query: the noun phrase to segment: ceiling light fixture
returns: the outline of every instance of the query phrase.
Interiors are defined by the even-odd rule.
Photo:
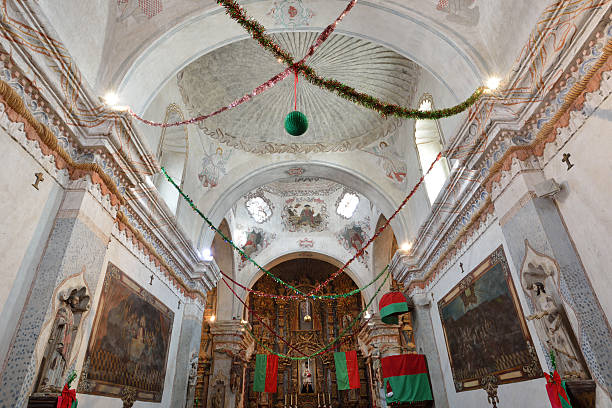
[[[201,256],[203,261],[212,261],[213,259],[212,253],[210,248],[204,248],[202,251]]]
[[[492,76],[494,77],[490,77],[486,82],[486,86],[489,91],[493,91],[497,89],[499,86],[501,82],[501,79],[498,77]]]
[[[405,252],[410,251],[412,247],[412,243],[407,241],[401,245],[401,250]]]

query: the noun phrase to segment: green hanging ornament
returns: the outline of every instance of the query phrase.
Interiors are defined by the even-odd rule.
[[[301,136],[307,131],[308,127],[308,120],[306,116],[301,112],[296,110],[291,112],[286,116],[284,124],[286,130],[290,135],[295,136]]]

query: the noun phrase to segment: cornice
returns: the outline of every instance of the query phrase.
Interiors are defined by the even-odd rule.
[[[584,45],[570,46],[547,66],[534,67],[533,62],[526,58],[519,60],[506,89],[516,88],[522,73],[531,68],[539,72],[566,71],[563,81],[558,76],[542,77],[549,82],[540,84],[527,104],[512,112],[493,98],[484,100],[473,110],[468,113],[469,117],[447,151],[457,156],[477,177],[463,182],[473,188],[459,186],[466,173],[460,169],[453,172],[446,186],[462,196],[453,200],[448,194],[436,204],[420,232],[422,236],[416,243],[411,254],[397,252],[392,262],[393,275],[405,282],[409,290],[420,290],[431,284],[465,244],[474,240],[494,218],[492,203],[504,187],[500,186],[493,187],[493,183],[499,184],[504,171],[503,180],[510,180],[520,171],[543,167],[612,90],[612,76],[604,73],[612,68],[609,56],[612,51],[612,33],[609,2],[604,2],[601,12],[591,14],[577,30],[575,43]],[[466,198],[480,195],[486,196],[486,201],[475,202]],[[541,48],[546,45],[534,38],[529,41]],[[511,92],[504,91],[496,96],[511,98]],[[540,27],[540,34],[550,30],[553,26]],[[456,220],[470,220],[462,226]],[[450,213],[443,215],[441,208]],[[457,203],[471,203],[461,206]]]
[[[60,42],[54,39],[57,35],[34,3],[17,0],[4,7],[0,12],[4,14],[6,26],[5,36],[0,39],[0,63],[4,68],[2,78],[10,83],[9,88],[19,90],[19,96],[25,100],[26,111],[36,123],[49,127],[50,131],[42,131],[41,135],[50,143],[57,142],[59,147],[54,154],[64,161],[75,163],[74,170],[69,168],[71,177],[81,176],[84,171],[95,172],[88,175],[95,183],[102,179],[101,189],[114,188],[113,194],[120,198],[124,213],[130,217],[133,226],[144,240],[152,245],[160,259],[175,268],[175,272],[188,286],[189,291],[210,289],[215,286],[219,274],[217,265],[201,261],[183,231],[173,227],[171,240],[159,240],[159,224],[176,225],[173,214],[169,217],[161,211],[148,212],[131,199],[126,201],[128,191],[147,182],[147,175],[159,172],[159,166],[133,127],[131,121],[124,116],[108,110],[101,104],[86,83],[82,82],[78,70],[67,51]],[[30,42],[26,44],[20,42],[15,27],[22,23]],[[8,17],[9,13],[16,16],[20,21]]]

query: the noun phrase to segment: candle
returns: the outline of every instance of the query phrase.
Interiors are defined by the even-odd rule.
[[[296,391],[296,400],[295,398],[296,402],[296,406],[297,408],[298,398],[298,394]]]
[[[287,405],[287,395],[285,394],[284,403],[285,408]]]
[[[317,393],[318,406],[320,406],[320,393]]]
[[[293,394],[290,394],[290,406],[293,405]]]
[[[331,408],[331,393],[328,393],[328,397],[330,406]]]

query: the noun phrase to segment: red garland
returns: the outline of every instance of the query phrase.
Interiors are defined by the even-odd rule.
[[[296,351],[306,357],[309,356],[303,352],[292,345],[284,337],[280,335],[273,329],[263,321],[259,314],[249,307],[245,301],[241,298],[227,282],[223,277],[222,280],[225,284],[230,290],[233,294],[242,304],[265,328],[277,338],[284,343],[290,348]],[[312,356],[323,355],[332,351],[338,347],[331,347],[327,350],[321,352]],[[346,334],[344,340],[340,340],[336,343],[341,344],[349,340],[348,336],[353,334]],[[358,332],[368,323],[370,319],[368,319],[354,332]],[[221,272],[225,277],[226,276],[221,270]]]

